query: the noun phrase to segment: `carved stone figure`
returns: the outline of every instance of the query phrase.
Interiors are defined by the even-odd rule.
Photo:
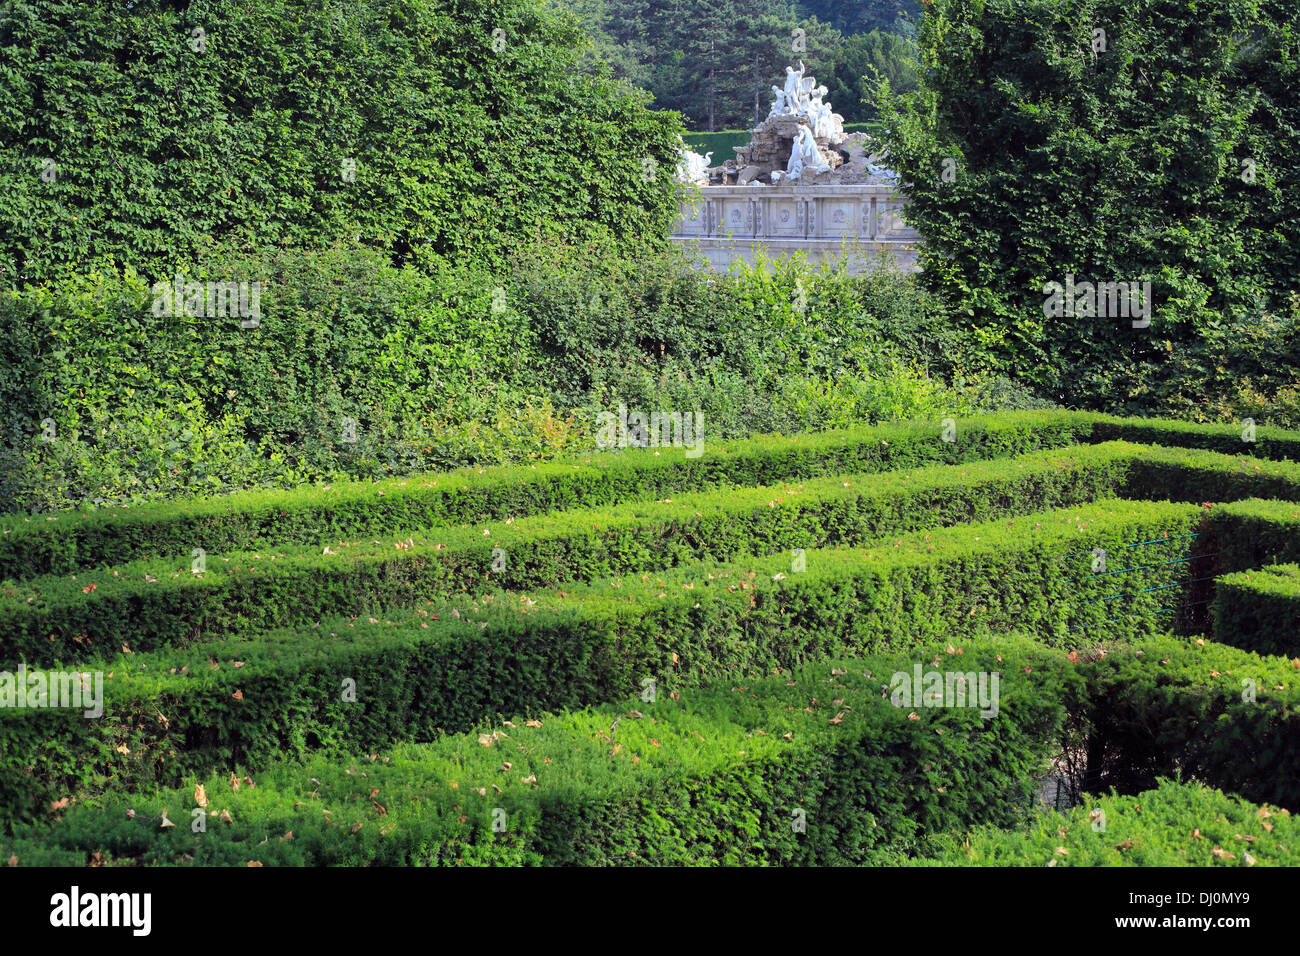
[[[696,152],[686,149],[683,144],[679,149],[681,159],[677,171],[677,177],[679,181],[696,183],[701,182],[707,183],[709,178],[707,170],[712,155],[712,151],[702,156]]]
[[[807,172],[824,172],[831,168],[821,157],[813,132],[808,126],[801,125],[795,139],[786,171],[788,179],[798,180]]]

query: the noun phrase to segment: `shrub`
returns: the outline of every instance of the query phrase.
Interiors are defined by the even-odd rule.
[[[7,188],[0,196],[0,259],[11,265],[2,282],[15,287],[61,277],[77,263],[109,263],[167,276],[217,241],[314,248],[357,236],[400,261],[494,256],[529,236],[662,238],[677,214],[675,168],[679,116],[649,109],[645,95],[602,74],[576,70],[583,40],[574,22],[530,1],[369,0],[345,5],[283,0],[248,5],[200,0],[185,4],[143,0],[130,6],[51,2],[39,8],[14,6],[0,28],[0,125],[11,132],[0,150]],[[642,176],[648,158],[665,174]],[[65,118],[52,124],[34,121],[49,114]],[[49,180],[46,158],[58,168]]]
[[[1065,813],[1043,810],[1026,827],[1004,830],[984,825],[965,835],[943,834],[930,839],[916,865],[945,866],[1292,866],[1300,865],[1300,822],[1285,809],[1256,804],[1197,783],[1179,783],[1162,779],[1155,789],[1135,795],[1094,798]]]
[[[679,496],[656,503],[638,503],[454,528],[413,529],[404,541],[333,541],[325,546],[276,547],[264,554],[247,551],[206,555],[198,573],[188,557],[131,562],[102,571],[36,578],[0,592],[0,624],[5,658],[37,663],[77,657],[89,651],[129,644],[136,653],[187,640],[218,639],[280,625],[305,626],[337,613],[363,614],[472,591],[484,583],[513,590],[530,590],[607,576],[661,570],[691,561],[767,555],[795,548],[859,545],[885,534],[1030,513],[1111,496],[1143,449],[1118,443],[1066,453],[1054,451],[984,464],[941,466],[909,473],[838,476],[804,483]]]
[[[1297,663],[1278,657],[1266,657],[1201,639],[1158,636],[1128,645],[1113,646],[1086,668],[1089,791],[1096,792],[1112,786],[1127,794],[1153,787],[1159,777],[1179,774],[1254,800],[1300,809],[1300,685],[1297,681]]]
[[[1242,572],[1221,576],[1215,582],[1215,597],[1212,607],[1214,638],[1223,643],[1264,654],[1300,655],[1300,564],[1267,566],[1256,572]]]
[[[460,730],[489,713],[579,707],[618,698],[652,678],[663,692],[838,656],[892,650],[951,636],[954,620],[973,628],[1031,631],[1047,643],[1070,646],[1167,627],[1166,604],[1187,579],[1186,561],[1202,509],[1185,505],[1108,501],[1043,514],[892,537],[862,549],[809,550],[804,555],[807,571],[796,571],[789,555],[700,564],[529,594],[483,592],[393,615],[323,619],[318,626],[207,643],[149,654],[125,654],[75,667],[110,674],[104,685],[106,716],[98,721],[54,709],[0,711],[0,748],[9,769],[0,775],[0,805],[20,813],[61,795],[161,781],[235,762],[261,763],[275,755],[338,743],[374,748],[394,738],[423,739],[445,730]],[[1131,548],[1157,540],[1161,558],[1129,567]],[[1114,558],[1106,574],[1091,572],[1092,549],[1102,545]],[[343,699],[343,678],[356,681],[356,703]]]
[[[1061,414],[1020,413],[959,423],[960,441],[942,442],[939,422],[916,422],[793,438],[765,437],[713,447],[699,458],[686,458],[684,449],[665,456],[655,448],[614,450],[567,462],[475,470],[389,480],[375,484],[344,483],[282,491],[251,491],[218,497],[40,517],[0,517],[0,580],[119,563],[150,555],[188,555],[199,540],[214,553],[270,542],[285,544],[320,541],[341,534],[379,534],[449,523],[520,517],[563,508],[592,507],[722,485],[752,485],[841,473],[879,471],[905,466],[969,461],[1074,444],[1089,431],[1086,420]]]
[[[732,682],[575,713],[485,723],[466,735],[364,758],[318,756],[301,765],[284,761],[232,791],[241,774],[200,778],[207,803],[205,833],[190,833],[194,784],[158,795],[112,796],[76,804],[53,827],[26,827],[4,852],[26,865],[83,863],[90,845],[109,863],[318,865],[337,864],[756,864],[791,865],[868,863],[906,849],[927,832],[970,825],[974,820],[1014,821],[1060,725],[1062,688],[1077,680],[1069,663],[1026,642],[1006,640],[963,647],[960,669],[1001,671],[998,714],[985,720],[973,707],[896,707],[880,693],[894,670],[912,671],[916,654],[835,661],[736,685]],[[168,813],[176,828],[159,828]]]

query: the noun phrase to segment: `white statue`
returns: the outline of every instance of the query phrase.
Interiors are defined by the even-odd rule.
[[[810,108],[809,115],[815,135],[833,142],[840,142],[844,139],[842,120],[842,116],[833,112],[831,104],[819,100]]]
[[[804,80],[804,63],[800,60],[798,71],[790,67],[786,67],[786,79],[784,87],[784,96],[785,108],[788,112],[797,114],[799,105],[802,99],[801,90]]]
[[[794,140],[785,178],[792,180],[799,180],[805,172],[822,172],[830,169],[829,164],[824,163],[817,146],[813,132],[808,126],[800,125],[798,134]]]
[[[684,144],[678,149],[681,157],[677,172],[678,181],[689,182],[696,182],[707,181],[708,177],[707,170],[712,155],[712,151],[702,155],[685,148]]]
[[[787,112],[787,107],[784,90],[780,87],[774,85],[770,88],[773,90],[775,97],[768,116],[769,119]]]

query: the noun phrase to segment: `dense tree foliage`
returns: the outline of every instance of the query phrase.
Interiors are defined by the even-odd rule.
[[[1144,0],[934,0],[920,25],[921,89],[885,97],[891,164],[903,174],[911,200],[909,217],[924,235],[924,280],[976,328],[993,359],[1059,400],[1189,413],[1215,392],[1250,380],[1265,391],[1295,383],[1300,357],[1296,320],[1277,318],[1300,285],[1295,267],[1300,231],[1296,88],[1300,17],[1294,4],[1259,0],[1206,0],[1197,4]],[[1097,313],[1051,314],[1046,284],[1077,282],[1152,282],[1151,324]]]
[[[646,109],[644,95],[603,74],[575,69],[583,40],[575,21],[523,0],[208,0],[106,4],[53,0],[39,4],[7,3],[0,14],[0,241],[0,283],[45,279],[67,266],[106,260],[161,274],[213,242],[242,239],[298,247],[357,237],[403,261],[439,255],[483,254],[538,233],[569,237],[662,235],[677,213],[671,176],[652,173],[675,166],[676,117]]]
[[[577,14],[592,41],[592,58],[610,62],[618,75],[654,93],[656,106],[682,111],[694,130],[748,129],[765,116],[772,98],[770,86],[784,81],[784,67],[802,59],[830,91],[830,100],[849,123],[869,120],[876,114],[864,77],[883,75],[905,90],[911,87],[912,53],[910,16],[916,9],[911,0],[860,0],[838,3],[779,0],[734,0],[722,7],[702,0],[551,0]]]

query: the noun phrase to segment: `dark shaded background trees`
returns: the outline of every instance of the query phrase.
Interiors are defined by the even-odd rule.
[[[899,88],[910,88],[913,25],[910,19],[920,8],[913,0],[736,0],[721,5],[699,0],[551,0],[579,17],[592,41],[592,59],[608,60],[617,74],[654,93],[656,106],[682,112],[692,130],[748,129],[765,116],[771,101],[770,85],[784,82],[784,68],[801,59],[830,91],[830,100],[848,122],[866,121],[876,116],[863,75],[874,79],[879,69]]]

